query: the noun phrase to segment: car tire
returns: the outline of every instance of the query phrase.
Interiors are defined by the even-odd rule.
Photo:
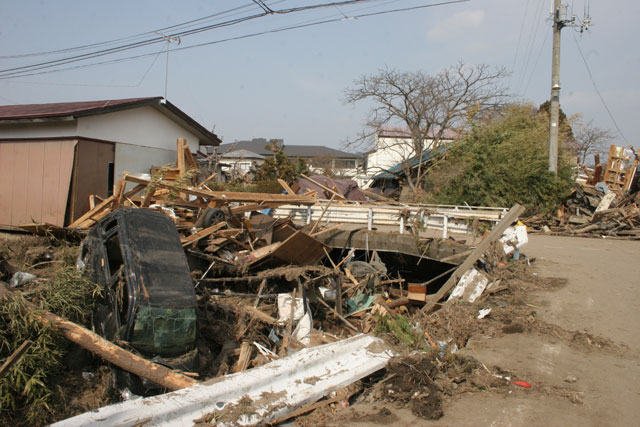
[[[206,228],[210,227],[213,225],[217,224],[226,220],[226,216],[223,210],[219,208],[214,208],[208,207],[205,211],[203,218],[203,227]]]

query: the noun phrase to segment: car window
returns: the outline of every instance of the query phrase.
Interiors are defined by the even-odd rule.
[[[136,319],[130,342],[138,350],[151,354],[161,355],[165,357],[172,357],[182,354],[194,348],[196,336],[196,311],[194,307],[188,308],[174,309],[144,305],[140,305],[136,314]]]
[[[105,245],[108,268],[109,268],[109,276],[112,276],[117,273],[120,268],[123,264],[123,260],[119,237],[118,233],[115,233],[105,241]]]

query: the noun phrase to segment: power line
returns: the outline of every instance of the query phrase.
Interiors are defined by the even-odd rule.
[[[371,1],[372,0],[345,0],[328,3],[323,3],[259,13],[202,27],[169,34],[165,37],[161,36],[137,42],[130,43],[120,46],[65,58],[28,65],[0,70],[1,77],[7,77],[20,74],[23,72],[30,72],[98,57],[159,43],[165,41],[167,37],[183,37],[214,29],[235,25],[247,21],[257,19],[272,14],[287,14],[304,11],[335,6],[342,6]]]
[[[203,17],[161,28],[154,30],[133,35],[101,42],[89,44],[68,48],[22,54],[0,56],[0,59],[12,59],[39,56],[43,56],[78,51],[112,44],[129,40],[134,40],[146,36],[150,36],[157,32],[165,32],[169,30],[174,30],[183,27],[187,27],[190,25],[201,22],[205,22],[214,18],[223,16],[235,12],[253,6],[252,2],[244,5],[233,8],[220,12]],[[275,3],[280,3],[287,0],[281,0]]]
[[[242,35],[178,48],[170,49],[168,52],[181,51],[206,46],[255,37],[263,35],[320,25],[344,20],[344,18],[339,18],[321,20],[309,23],[289,26]],[[20,73],[17,72],[0,76],[0,80],[31,76],[76,69],[121,62],[155,55],[157,52],[142,54],[111,60],[88,64],[42,71],[32,70],[27,70]],[[362,18],[421,9],[458,3],[468,2],[472,0],[451,0],[442,2],[425,5],[381,11],[351,16],[353,18]],[[353,4],[364,0],[350,0],[352,1],[340,2]],[[328,4],[325,6],[334,6],[337,4]]]
[[[588,75],[595,90],[602,103],[610,118],[618,132],[624,141],[629,141],[622,132],[609,108],[596,84],[591,71],[584,55],[576,37],[574,32],[572,33],[575,43],[587,71]]]
[[[517,60],[518,55],[519,53],[519,49],[521,41],[528,11],[529,0],[527,0],[526,3],[521,26],[516,49],[511,69],[511,72],[515,71],[515,67]]]
[[[526,93],[527,90],[532,80],[534,75],[540,58],[544,48],[550,32],[546,31],[545,37],[541,45],[534,64],[530,75],[526,85],[522,92],[522,94]]]
[[[519,93],[522,86],[525,83],[526,79],[527,72],[531,58],[531,54],[537,37],[537,33],[539,28],[539,22],[542,14],[543,6],[543,0],[539,0],[538,5],[538,10],[532,22],[532,32],[530,32],[529,40],[527,43],[525,50],[527,52],[526,61],[524,61],[520,78],[519,78],[516,92]]]

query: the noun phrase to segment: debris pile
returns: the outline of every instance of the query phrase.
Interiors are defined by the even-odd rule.
[[[197,363],[190,373],[168,370],[135,349],[132,343],[115,340],[117,351],[89,330],[45,311],[35,316],[35,321],[60,329],[63,335],[108,363],[174,391],[186,385],[196,400],[202,398],[221,406],[193,413],[181,413],[180,418],[215,420],[238,417],[238,407],[244,407],[248,422],[279,421],[331,404],[348,405],[349,398],[362,392],[357,387],[349,392],[338,388],[353,383],[381,369],[393,354],[380,339],[360,335],[377,333],[389,338],[398,354],[407,349],[428,351],[430,363],[436,363],[432,355],[451,354],[444,343],[432,340],[426,329],[417,334],[414,324],[407,319],[422,319],[449,297],[469,305],[483,293],[501,292],[501,284],[484,274],[506,259],[507,254],[518,255],[521,242],[515,229],[503,234],[525,209],[516,204],[474,249],[453,240],[359,230],[340,230],[341,225],[322,229],[319,219],[301,227],[288,218],[269,217],[269,210],[282,205],[314,205],[318,190],[309,189],[298,195],[285,183],[281,183],[287,194],[249,193],[214,191],[188,171],[188,161],[178,162],[178,168],[159,168],[151,177],[124,173],[111,197],[95,201],[90,211],[75,220],[67,229],[34,226],[33,231],[73,236],[97,225],[105,228],[103,265],[110,264],[121,243],[107,247],[108,227],[118,209],[152,209],[171,218],[177,229],[197,295]],[[440,390],[428,377],[403,382],[407,396],[417,393],[416,414],[429,419],[441,417]],[[258,371],[267,374],[277,367],[296,373],[283,375],[293,381],[293,385],[265,379],[257,390],[253,377]],[[148,404],[121,402],[122,406],[102,408],[113,417],[131,409],[137,418]],[[212,397],[224,383],[231,391],[246,378],[247,384],[238,389],[240,394],[225,401]],[[334,357],[348,346],[359,367],[350,367]],[[344,194],[327,182],[318,187],[333,200]],[[108,267],[109,282],[122,283],[121,269]],[[313,374],[300,369],[310,362],[323,373]],[[128,309],[121,288],[117,304]],[[18,272],[3,265],[5,277]],[[144,416],[165,417],[170,415],[153,412]],[[299,389],[298,397],[281,392]],[[143,248],[139,248],[141,260],[156,258],[145,256]],[[161,397],[170,401],[178,395],[168,394]],[[126,256],[117,257],[120,264],[128,262]],[[315,178],[304,178],[316,185]]]
[[[556,211],[554,216],[550,219],[543,214],[538,214],[523,220],[531,228],[548,233],[574,235],[589,237],[610,237],[632,239],[640,239],[640,194],[637,177],[639,160],[638,155],[634,150],[611,145],[606,166],[599,163],[599,156],[596,156],[596,166],[591,172],[585,168],[586,176],[565,200],[563,205]]]
[[[535,229],[549,233],[595,237],[605,236],[610,237],[633,239],[640,239],[640,192],[626,194],[613,190],[607,190],[606,194],[598,190],[605,187],[580,186],[574,190],[551,220],[545,220],[541,214],[522,220],[529,226]]]

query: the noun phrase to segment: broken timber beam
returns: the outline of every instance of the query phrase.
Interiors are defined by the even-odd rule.
[[[296,194],[286,182],[282,179],[277,179],[277,181],[283,188],[286,192],[287,194],[292,195],[296,195]]]
[[[136,375],[150,380],[170,390],[176,390],[195,385],[199,382],[159,364],[154,363],[127,351],[102,337],[87,329],[50,312],[39,309],[35,304],[25,300],[25,307],[40,322],[45,325],[52,325],[66,338],[107,361],[123,369]],[[12,294],[5,286],[0,284],[0,300]]]
[[[194,234],[188,236],[181,239],[182,246],[185,246],[189,244],[197,241],[205,237],[206,237],[224,227],[227,225],[225,222],[220,222],[220,223],[213,225],[198,232]]]
[[[345,196],[328,187],[309,177],[303,174],[301,174],[301,176],[326,191],[336,196],[337,197],[342,200],[346,200]]]
[[[153,184],[158,188],[173,189],[183,193],[223,203],[236,202],[246,203],[257,202],[271,202],[291,204],[316,204],[316,198],[307,196],[278,194],[262,193],[212,191],[186,186],[181,186],[177,187],[174,185],[160,181]],[[151,180],[130,175],[126,175],[124,180],[144,185],[149,185]]]
[[[427,303],[422,309],[422,313],[427,313],[442,299],[446,296],[464,273],[475,264],[475,263],[486,251],[491,243],[499,239],[507,228],[525,211],[524,207],[516,203],[491,231],[478,245],[462,264],[457,268],[441,288],[429,299]]]

